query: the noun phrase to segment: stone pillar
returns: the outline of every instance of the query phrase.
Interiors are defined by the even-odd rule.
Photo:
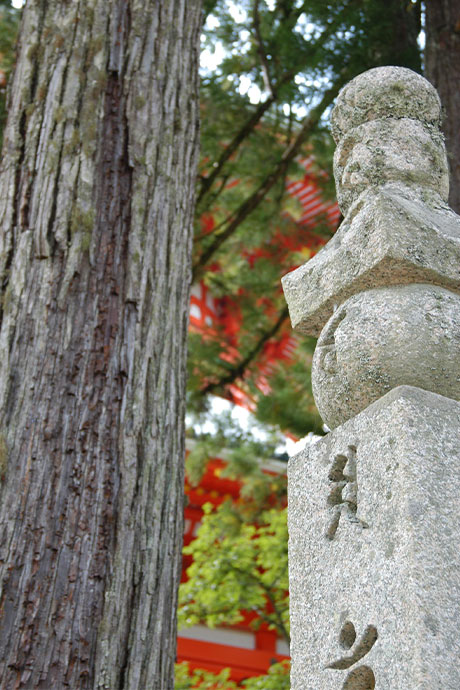
[[[312,371],[313,389],[318,408],[331,433],[291,460],[289,471],[289,500],[292,690],[460,690],[460,311],[460,218],[447,206],[448,170],[443,139],[439,129],[441,110],[438,95],[426,80],[406,68],[386,67],[369,70],[349,83],[339,94],[331,119],[337,146],[334,163],[338,199],[345,219],[332,240],[311,260],[282,280],[294,327],[306,334],[319,336]]]

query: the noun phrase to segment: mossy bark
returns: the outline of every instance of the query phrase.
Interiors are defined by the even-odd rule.
[[[17,64],[11,87],[0,179],[0,428],[1,439],[0,520],[0,687],[5,688],[171,689],[175,651],[175,602],[180,573],[182,531],[184,383],[190,273],[191,228],[198,135],[197,76],[200,18],[200,0],[37,0],[25,6],[20,33]]]

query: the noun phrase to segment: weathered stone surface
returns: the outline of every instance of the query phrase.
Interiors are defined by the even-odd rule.
[[[433,195],[428,203],[411,189],[400,185],[389,184],[376,191],[365,193],[355,205],[334,236],[320,252],[304,265],[288,274],[282,280],[285,296],[288,303],[293,327],[308,335],[318,336],[334,309],[351,296],[369,288],[399,284],[420,283],[432,283],[460,292],[460,219],[440,198]]]
[[[317,335],[335,308],[350,296],[370,287],[418,282],[437,284],[460,291],[460,219],[446,205],[448,194],[448,166],[443,138],[440,132],[440,102],[435,90],[423,77],[405,68],[380,67],[358,76],[341,91],[331,115],[333,131],[338,143],[334,158],[334,171],[338,201],[345,218],[338,232],[323,250],[305,265],[284,277],[283,286],[290,311],[293,326],[306,334]]]
[[[434,690],[460,689],[460,553],[457,546],[460,523],[460,481],[455,470],[460,461],[460,374],[460,219],[445,204],[448,188],[446,155],[439,130],[440,104],[434,89],[420,76],[402,68],[379,68],[359,76],[341,92],[332,117],[337,146],[334,167],[339,203],[346,217],[335,236],[315,258],[283,279],[283,284],[294,327],[316,336],[323,326],[314,357],[312,379],[316,403],[323,418],[334,431],[291,461],[289,472],[289,499],[292,690]]]
[[[433,191],[447,202],[449,190],[448,161],[442,136],[439,132],[429,130],[418,121],[407,118],[397,120],[389,118],[365,123],[350,131],[337,145],[334,156],[334,174],[336,185],[338,202],[344,216],[364,191],[378,188],[389,182],[412,189],[420,194],[425,191],[425,199],[430,200]]]
[[[441,287],[421,284],[374,289],[356,295],[345,302],[333,315],[321,333],[313,359],[312,380],[315,402],[324,421],[331,429],[351,418],[390,390],[400,385],[415,386],[460,401],[460,296]]]
[[[332,134],[337,142],[351,129],[369,121],[384,118],[412,118],[421,122],[430,129],[439,129],[441,122],[441,105],[438,94],[432,85],[420,75],[407,68],[392,66],[386,66],[369,70],[356,77],[340,91],[331,115]]]
[[[460,479],[457,469],[460,463],[460,403],[409,386],[395,389],[349,421],[291,460],[289,471],[289,500],[292,690],[352,690],[458,690],[460,686],[460,551],[457,544],[460,527]]]

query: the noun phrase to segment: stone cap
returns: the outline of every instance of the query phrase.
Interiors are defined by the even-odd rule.
[[[394,118],[411,118],[420,122],[431,128],[439,129],[441,122],[441,105],[439,97],[435,89],[425,78],[411,70],[403,67],[387,66],[371,69],[356,77],[340,91],[331,115],[331,126],[334,139],[337,143],[350,130],[366,122],[379,119]]]
[[[334,174],[339,205],[345,218],[332,240],[307,264],[285,276],[282,282],[293,326],[305,334],[318,335],[335,308],[354,294],[371,288],[425,282],[460,292],[460,219],[448,206],[448,166],[443,137],[440,131],[441,105],[434,87],[419,74],[403,67],[380,67],[361,74],[342,89],[332,112],[332,126],[337,145],[334,157]]]
[[[293,327],[300,332],[317,337],[335,309],[352,295],[371,288],[414,283],[428,283],[438,285],[460,293],[460,218],[441,201],[437,208],[426,204],[398,187],[387,186],[366,194],[352,218],[346,218],[334,236],[322,250],[302,266],[283,277],[282,284]]]

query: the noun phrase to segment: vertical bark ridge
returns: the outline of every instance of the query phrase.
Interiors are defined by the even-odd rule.
[[[155,688],[171,690],[174,653],[176,591],[180,574],[184,390],[193,195],[197,145],[197,62],[200,2],[113,0],[66,3],[51,0],[26,5],[0,178],[0,261],[2,322],[0,332],[0,434],[8,449],[0,496],[0,623],[0,685],[4,688]]]
[[[449,204],[456,212],[460,214],[460,141],[458,129],[460,98],[458,86],[460,78],[460,0],[431,0],[425,3],[426,19],[426,49],[425,72],[426,76],[438,91],[445,113],[443,129],[446,137],[446,146],[449,158],[450,176],[450,187]]]
[[[137,466],[127,465],[122,472],[126,490],[121,492],[120,521],[124,526],[124,536],[118,543],[117,557],[123,565],[116,573],[106,599],[103,623],[104,634],[100,638],[100,658],[99,687],[147,687],[149,678],[154,679],[153,688],[168,688],[166,681],[174,659],[174,647],[161,659],[148,651],[154,639],[174,639],[176,622],[162,604],[174,599],[180,573],[177,548],[180,543],[182,493],[182,468],[169,461],[170,454],[183,453],[182,439],[176,435],[173,448],[166,446],[167,430],[174,430],[175,414],[168,402],[178,396],[183,374],[171,366],[171,354],[176,360],[181,336],[185,334],[187,305],[180,300],[184,278],[176,271],[190,250],[190,235],[184,236],[181,213],[185,211],[188,225],[191,219],[183,199],[177,198],[174,207],[165,206],[162,201],[171,183],[176,188],[193,186],[193,168],[184,163],[189,160],[197,140],[196,126],[189,131],[187,123],[196,120],[196,101],[190,100],[184,85],[190,81],[191,65],[196,59],[196,40],[197,22],[186,16],[191,3],[168,3],[151,18],[156,30],[149,31],[149,40],[137,43],[137,51],[131,58],[139,61],[129,102],[140,123],[135,136],[130,137],[130,157],[133,162],[145,158],[148,178],[148,204],[138,195],[142,182],[134,173],[133,184],[133,215],[143,219],[147,228],[169,227],[172,232],[163,234],[155,246],[151,235],[141,239],[144,258],[141,273],[130,277],[130,289],[139,289],[142,295],[139,317],[138,344],[150,355],[144,366],[135,368],[133,398],[127,425],[134,432],[125,438],[126,450],[124,457],[129,461],[136,454]],[[163,140],[184,139],[185,145],[178,161],[174,162],[170,149],[161,151],[152,145],[155,138]],[[148,501],[155,483],[168,484],[175,489],[161,502]],[[127,616],[125,581],[133,582],[135,604],[132,613]],[[180,331],[170,328],[165,317],[171,308],[182,314]],[[133,29],[145,20],[141,3],[136,3],[133,10]],[[141,439],[138,432],[142,413],[150,433]],[[157,325],[145,316],[156,312],[163,327],[160,333]],[[175,534],[176,548],[164,541],[168,529]],[[128,659],[123,656],[125,629],[130,639]],[[153,35],[169,36],[168,42],[150,41]],[[115,670],[124,664],[123,686]],[[140,249],[137,240],[129,245],[133,255]],[[170,78],[179,64],[181,71],[176,82]],[[150,109],[143,103],[144,99],[162,106]],[[146,79],[155,64],[153,79]],[[166,515],[168,528],[163,530]]]

